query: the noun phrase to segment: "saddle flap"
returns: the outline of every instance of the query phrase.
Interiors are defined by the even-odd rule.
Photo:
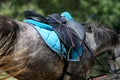
[[[75,36],[78,38],[79,38],[79,40],[83,41],[85,38],[85,31],[83,26],[79,23],[74,21],[68,20],[67,23],[67,27],[69,27],[71,31],[74,35]]]

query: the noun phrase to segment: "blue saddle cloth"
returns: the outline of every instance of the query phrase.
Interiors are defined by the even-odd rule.
[[[33,26],[38,32],[42,37],[46,44],[54,51],[59,55],[61,56],[60,49],[60,40],[56,33],[54,31],[52,27],[52,26],[49,25],[44,23],[35,21],[36,20],[27,19],[23,21],[29,24],[32,24]],[[82,51],[82,46],[80,46],[78,50],[79,51],[73,50],[75,49],[71,50],[70,56],[68,61],[79,61],[81,56],[83,52]],[[74,20],[73,19],[69,13],[67,12],[63,12],[61,15],[66,16],[64,17],[70,20]],[[66,52],[67,52],[65,47],[62,43],[62,55],[65,59],[67,54]]]

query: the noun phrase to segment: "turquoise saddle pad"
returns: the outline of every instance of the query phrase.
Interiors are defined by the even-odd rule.
[[[32,24],[33,26],[38,32],[42,37],[45,42],[49,47],[51,49],[59,55],[61,55],[60,50],[60,40],[56,33],[54,31],[52,27],[52,26],[49,25],[44,23],[35,21],[36,20],[27,19],[23,21],[29,24]],[[78,51],[74,50],[71,51],[70,56],[68,61],[79,61],[81,56],[83,52],[82,51],[82,46],[80,46]],[[63,12],[61,15],[70,20],[74,20],[73,19],[69,13],[67,12]],[[65,59],[66,57],[66,49],[64,45],[62,43],[62,55]]]

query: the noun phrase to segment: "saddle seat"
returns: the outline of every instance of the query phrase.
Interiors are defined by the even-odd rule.
[[[65,46],[66,50],[66,58],[69,62],[71,59],[71,55],[74,53],[76,53],[79,57],[81,56],[83,52],[82,51],[82,42],[83,42],[85,38],[85,34],[84,27],[80,24],[79,23],[74,21],[70,14],[68,12],[64,12],[61,14],[55,13],[51,15],[47,16],[49,17],[44,17],[39,14],[29,10],[25,10],[27,11],[24,11],[24,15],[26,19],[30,19],[35,21],[43,23],[51,26],[51,30],[52,28],[58,36],[60,40],[60,45],[63,44]],[[79,61],[79,58],[76,59],[78,60],[71,60],[73,61]],[[61,50],[64,47],[60,47]],[[60,53],[62,53],[61,51]]]

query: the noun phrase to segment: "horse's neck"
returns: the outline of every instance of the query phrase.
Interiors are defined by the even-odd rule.
[[[120,55],[120,45],[114,50],[115,54],[114,52],[115,57],[116,57]]]
[[[119,57],[119,64],[120,62],[120,40],[119,38],[119,43],[116,45],[112,51],[112,56],[113,54],[115,58],[118,59]]]
[[[90,34],[86,32],[86,41],[87,41],[89,46],[91,47],[93,51],[95,51],[97,47],[97,45],[95,41],[94,34]]]
[[[104,40],[102,44],[101,40],[100,43],[97,43],[95,39],[95,34],[93,33],[87,33],[86,31],[86,40],[91,47],[95,53],[95,56],[98,56],[102,53],[106,51],[113,50],[117,47],[117,42],[114,43],[116,44],[112,44],[111,39],[112,38],[111,36],[109,40],[108,38],[108,42],[104,42]],[[98,37],[97,36],[98,40],[100,40],[102,39],[98,39],[100,38]]]

